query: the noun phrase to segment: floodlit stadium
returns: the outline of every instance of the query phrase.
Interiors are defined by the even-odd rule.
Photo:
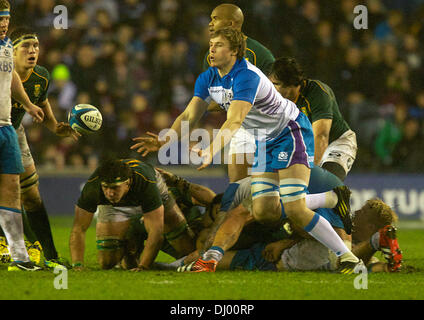
[[[0,300],[158,300],[159,314],[170,317],[256,317],[265,308],[280,309],[279,305],[263,301],[294,300],[422,300],[424,296],[424,63],[424,1],[290,0],[199,1],[185,0],[42,0],[0,0],[0,148]]]

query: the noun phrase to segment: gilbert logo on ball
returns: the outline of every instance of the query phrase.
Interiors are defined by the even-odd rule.
[[[78,104],[72,108],[68,116],[68,121],[71,127],[75,130],[82,134],[91,133],[98,131],[101,127],[102,123],[102,116],[99,110],[95,107],[89,104]]]

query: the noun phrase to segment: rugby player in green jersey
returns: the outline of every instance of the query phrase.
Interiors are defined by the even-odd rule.
[[[343,181],[348,173],[351,169],[356,157],[357,147],[356,134],[351,129],[340,113],[339,107],[332,89],[326,84],[318,80],[308,79],[305,77],[301,68],[295,59],[290,57],[281,57],[274,62],[271,73],[270,78],[277,90],[286,98],[294,102],[303,113],[307,115],[312,124],[314,136],[315,149],[314,164],[322,167],[333,173]]]
[[[121,262],[126,250],[126,235],[131,223],[131,218],[139,214],[148,234],[141,254],[137,262],[137,267],[131,270],[137,271],[149,269],[161,248],[164,238],[168,240],[170,244],[181,256],[191,253],[195,247],[194,237],[185,218],[169,193],[165,183],[159,172],[149,165],[138,160],[132,159],[104,161],[89,178],[82,191],[75,208],[74,222],[70,238],[70,249],[73,268],[83,269],[85,245],[85,234],[93,218],[95,212],[97,211],[96,233],[99,265],[103,269],[110,269]]]

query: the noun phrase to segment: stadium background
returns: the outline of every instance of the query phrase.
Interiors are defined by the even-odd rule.
[[[52,77],[49,93],[49,98],[58,121],[65,121],[69,108],[78,103],[91,103],[101,110],[104,121],[101,133],[83,137],[77,142],[57,138],[46,129],[26,118],[27,135],[40,176],[40,188],[50,214],[60,213],[71,214],[81,184],[102,157],[109,155],[124,157],[140,157],[130,151],[131,138],[148,131],[156,132],[169,127],[191,97],[195,79],[200,72],[203,57],[208,48],[208,36],[207,27],[211,10],[222,1],[160,0],[92,0],[88,1],[18,0],[11,1],[13,17],[10,28],[21,25],[33,27],[39,34],[41,46],[39,64],[48,68]],[[354,189],[353,206],[359,206],[361,202],[371,196],[378,196],[397,209],[402,219],[424,219],[424,178],[422,168],[424,164],[424,66],[423,56],[424,30],[424,0],[371,0],[367,1],[335,0],[245,0],[241,1],[226,1],[240,5],[245,15],[244,32],[269,47],[275,56],[293,55],[302,63],[308,77],[321,79],[333,88],[344,116],[357,135],[359,148],[357,159],[346,182]],[[220,192],[225,184],[225,168],[217,166],[198,176],[194,166],[177,167],[179,173],[207,184]],[[354,6],[364,4],[368,9],[368,30],[357,30],[353,28]],[[65,5],[68,11],[68,29],[53,29],[54,9],[55,5]],[[211,130],[222,124],[225,114],[207,114],[202,126]],[[157,160],[154,154],[145,160],[154,164]]]

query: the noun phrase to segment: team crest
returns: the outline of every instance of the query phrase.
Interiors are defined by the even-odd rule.
[[[40,84],[36,84],[34,87],[34,95],[35,97],[39,97],[41,92],[41,86]]]

